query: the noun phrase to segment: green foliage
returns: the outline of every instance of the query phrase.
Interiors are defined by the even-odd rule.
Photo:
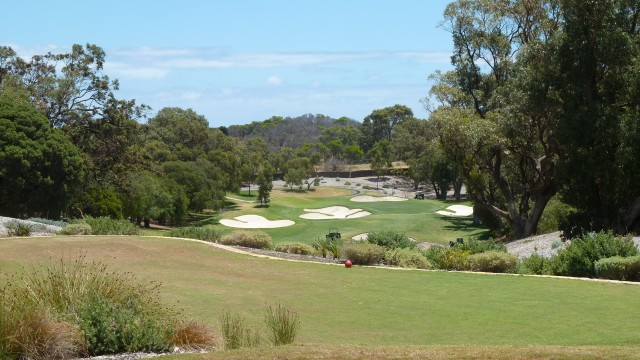
[[[88,216],[83,219],[91,228],[92,235],[137,235],[140,231],[139,227],[127,220],[123,219],[114,219],[107,217],[95,217]]]
[[[235,230],[232,233],[223,235],[219,241],[221,244],[228,245],[240,246],[252,248],[263,249],[268,249],[272,247],[272,240],[271,236],[266,233],[262,231]]]
[[[472,238],[460,243],[456,242],[453,246],[457,249],[467,251],[471,254],[481,253],[484,252],[491,251],[506,252],[506,248],[503,244],[495,242],[496,241],[492,239],[488,240],[480,240]]]
[[[259,345],[261,341],[260,333],[255,329],[250,327],[246,324],[246,320],[239,315],[231,312],[227,310],[223,312],[221,321],[224,346],[226,350],[238,349],[246,347],[254,347]]]
[[[60,214],[67,206],[73,197],[84,174],[84,163],[77,148],[65,137],[61,130],[51,128],[46,117],[32,106],[19,103],[13,103],[0,97],[0,160],[0,214],[16,217],[29,216],[45,216],[49,214]]]
[[[599,278],[628,281],[640,281],[640,255],[635,255],[637,256],[625,257],[617,256],[601,259],[595,262],[594,266],[596,275]]]
[[[262,205],[269,201],[270,196],[273,186],[273,169],[270,165],[266,164],[261,166],[258,174],[257,180],[258,188],[258,199]]]
[[[485,252],[472,254],[468,257],[469,269],[472,271],[486,272],[501,273],[511,273],[515,271],[518,264],[518,260],[517,256],[505,252],[493,251],[489,251]]]
[[[518,267],[517,272],[521,274],[535,275],[539,275],[548,274],[548,269],[547,271],[549,261],[548,259],[538,254],[535,253],[530,256],[526,258],[522,259]]]
[[[483,225],[490,229],[492,237],[496,237],[495,238],[503,236],[508,233],[509,229],[507,224],[501,219],[492,213],[487,210],[486,207],[475,203],[473,207],[473,216],[480,220]]]
[[[206,153],[209,130],[209,125],[205,117],[190,109],[185,110],[180,108],[172,107],[165,107],[160,110],[157,115],[149,120],[149,128],[153,137],[160,139],[163,143],[167,145],[171,153],[175,154],[182,161],[193,161],[200,156]]]
[[[557,255],[552,258],[550,262],[550,271],[555,275],[582,277],[596,277],[594,263],[601,259],[617,256],[627,257],[637,255],[638,251],[633,242],[627,239],[613,235],[611,232],[600,232],[598,233],[590,233],[579,238],[574,239],[566,248],[559,251]]]
[[[140,306],[145,304],[135,303],[135,301],[122,303],[115,303],[100,294],[88,299],[86,303],[82,304],[78,313],[80,320],[80,328],[83,333],[88,347],[94,355],[141,351],[148,352],[165,352],[171,350],[171,344],[170,340],[174,330],[171,323],[166,320],[158,317],[163,314],[147,313],[151,310]]]
[[[82,203],[84,209],[83,213],[91,216],[98,217],[105,216],[119,219],[123,218],[123,204],[117,192],[113,188],[95,187],[85,192]]]
[[[66,226],[58,233],[61,235],[90,235],[92,234],[92,230],[91,226],[87,223],[74,223]]]
[[[11,237],[27,237],[38,230],[37,226],[32,224],[27,223],[17,220],[11,220],[6,223],[7,235]],[[39,226],[42,228],[45,226]]]
[[[640,174],[637,163],[639,133],[638,116],[639,93],[635,89],[640,77],[637,60],[640,53],[635,26],[636,20],[628,15],[628,5],[621,1],[604,1],[588,2],[572,0],[561,2],[560,10],[563,16],[563,34],[558,36],[554,60],[558,63],[561,72],[556,83],[563,87],[559,94],[559,100],[564,106],[558,117],[557,139],[566,151],[560,169],[563,194],[566,202],[576,207],[577,213],[571,220],[571,227],[578,227],[576,233],[614,228],[618,231],[637,231],[639,214],[636,210],[640,186],[636,180]],[[592,30],[598,27],[597,36]]]
[[[406,248],[396,248],[385,251],[384,260],[385,264],[392,266],[396,266],[405,268],[431,269],[433,266],[427,257],[419,251]]]
[[[16,277],[10,279],[0,291],[0,353],[9,354],[9,358],[70,358],[82,355],[97,355],[123,352],[148,351],[167,351],[173,348],[174,325],[178,323],[178,313],[159,302],[158,284],[140,282],[130,273],[123,273],[109,270],[106,265],[98,262],[87,262],[83,255],[74,261],[61,259],[49,265],[42,265],[25,270]]]
[[[381,263],[385,253],[385,248],[376,244],[366,243],[344,243],[340,249],[341,257],[352,261],[353,264],[358,265],[376,265]]]
[[[307,255],[311,255],[315,253],[315,249],[310,245],[305,243],[297,242],[286,242],[282,243],[278,243],[275,247],[275,251],[294,254]]]
[[[275,346],[287,345],[293,343],[295,339],[299,325],[299,318],[298,314],[278,304],[276,307],[269,306],[265,311],[264,320],[271,343]]]
[[[185,220],[188,214],[188,210],[189,200],[182,186],[181,186],[171,179],[162,178],[155,174],[149,171],[142,171],[134,174],[126,185],[125,206],[125,215],[134,219],[138,222],[144,220],[148,222],[151,218],[161,223],[182,224]]]
[[[561,230],[563,224],[567,224],[569,219],[570,215],[576,211],[575,208],[562,202],[559,196],[555,195],[547,204],[538,224],[537,233],[540,234],[544,234]]]
[[[416,249],[416,243],[403,234],[391,231],[383,231],[379,232],[372,232],[367,234],[367,241],[370,243],[379,245],[389,249],[401,248]]]
[[[456,270],[460,271],[469,269],[469,264],[468,259],[471,254],[468,250],[464,250],[455,248],[438,249],[432,248],[427,251],[427,256],[438,269],[451,270]]]
[[[333,239],[325,237],[323,238],[317,238],[312,245],[314,249],[321,253],[322,257],[326,257],[327,254],[331,254],[333,259],[338,259],[340,256],[340,249],[343,242],[342,239]]]
[[[168,232],[168,236],[174,237],[185,238],[189,238],[212,242],[218,242],[221,238],[222,235],[220,230],[215,227],[216,226],[209,225],[200,227],[191,226],[187,227],[183,227],[172,229]]]

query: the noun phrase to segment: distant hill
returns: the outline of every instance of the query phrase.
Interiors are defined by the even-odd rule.
[[[336,119],[320,114],[307,114],[296,117],[279,117],[275,116],[264,121],[255,121],[249,124],[243,125],[233,125],[228,128],[228,134],[242,140],[248,140],[258,138],[262,138],[272,151],[276,151],[285,147],[295,148],[299,148],[305,143],[312,143],[317,142],[319,137],[324,129],[329,127],[353,125],[359,127],[360,123],[355,120],[349,118],[343,117]]]

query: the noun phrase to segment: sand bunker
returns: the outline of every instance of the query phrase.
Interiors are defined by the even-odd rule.
[[[243,215],[237,217],[234,219],[223,219],[218,222],[223,225],[230,227],[239,228],[251,228],[255,229],[260,228],[274,228],[285,227],[290,226],[295,224],[295,222],[290,220],[278,220],[272,221],[258,215]]]
[[[363,234],[359,234],[352,237],[351,239],[357,241],[364,241],[368,239],[368,233],[361,233]]]
[[[377,197],[373,196],[365,195],[362,195],[351,198],[350,200],[356,202],[372,202],[393,201],[405,201],[409,199],[392,196]]]
[[[320,209],[305,209],[303,210],[309,213],[301,215],[300,214],[300,218],[315,220],[332,219],[349,219],[358,218],[366,216],[371,215],[371,213],[360,209],[351,209],[341,206],[333,206]]]
[[[444,210],[436,211],[436,213],[444,216],[461,217],[469,216],[473,215],[473,208],[465,205],[453,205],[451,206],[450,206]]]

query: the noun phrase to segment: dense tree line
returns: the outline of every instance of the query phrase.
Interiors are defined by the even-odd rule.
[[[346,117],[335,119],[322,115],[306,115],[295,118],[275,117],[245,125],[211,128],[206,118],[189,109],[165,107],[146,121],[149,108],[114,96],[119,84],[102,73],[106,54],[96,45],[75,45],[68,54],[46,54],[23,61],[8,46],[0,49],[0,215],[61,217],[84,215],[126,217],[138,222],[183,223],[188,213],[223,207],[225,193],[248,185],[266,205],[274,175],[279,173],[290,186],[310,189],[320,170],[351,170],[354,164],[366,160],[380,177],[388,172],[393,161],[403,160],[416,188],[428,183],[442,200],[452,188],[458,200],[464,183],[477,215],[499,235],[521,238],[534,234],[549,202],[564,203],[574,209],[560,224],[569,233],[612,228],[621,233],[640,230],[640,168],[635,163],[640,154],[640,46],[637,22],[640,14],[640,2],[625,0],[457,0],[446,7],[443,24],[453,39],[452,72],[436,72],[425,104],[430,113],[429,119],[417,119],[409,108],[400,104],[373,110],[361,123]]]

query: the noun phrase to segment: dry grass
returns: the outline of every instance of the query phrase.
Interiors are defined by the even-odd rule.
[[[341,196],[351,194],[351,190],[343,189],[342,188],[326,187],[321,186],[317,187],[312,186],[311,191],[283,190],[274,189],[271,193],[271,197],[274,198],[286,197],[289,198],[307,198],[311,196],[316,197],[328,197]]]
[[[174,337],[174,345],[182,349],[193,350],[219,349],[222,348],[222,339],[221,335],[212,331],[210,327],[194,320],[182,322],[176,329]]]
[[[349,346],[303,345],[291,345],[280,347],[270,347],[248,348],[231,351],[216,352],[207,354],[177,355],[165,357],[169,360],[215,360],[222,359],[229,360],[240,359],[245,360],[258,359],[265,360],[274,359],[283,360],[287,359],[352,360],[385,359],[419,359],[442,360],[460,359],[493,360],[509,360],[582,359],[615,359],[619,360],[630,359],[638,359],[638,352],[636,347],[618,347],[596,346],[573,347],[559,346],[487,346],[421,346],[375,347]]]
[[[86,345],[79,329],[74,325],[68,322],[55,320],[44,311],[37,311],[29,314],[13,324],[10,328],[4,330],[12,334],[4,338],[9,340],[6,344],[8,352],[14,354],[20,354],[25,358],[36,360],[53,359],[67,359],[86,354]]]

